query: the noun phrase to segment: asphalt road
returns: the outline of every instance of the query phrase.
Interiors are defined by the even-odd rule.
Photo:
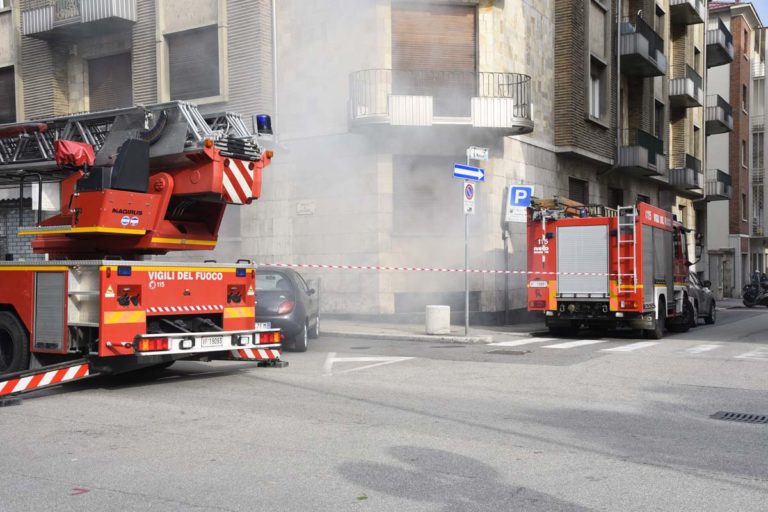
[[[157,379],[100,378],[33,395],[20,406],[0,408],[0,510],[101,510],[460,511],[565,510],[764,511],[768,506],[768,424],[750,424],[711,419],[718,410],[768,415],[768,310],[723,310],[716,326],[705,326],[656,342],[623,338],[592,338],[588,332],[571,338],[532,337],[490,346],[320,338],[303,354],[286,354],[290,367],[270,370],[236,363],[178,363]]]

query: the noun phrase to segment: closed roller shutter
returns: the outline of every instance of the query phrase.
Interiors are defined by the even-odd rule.
[[[172,100],[186,100],[210,97],[219,95],[219,72],[218,29],[216,25],[167,35],[169,61],[170,81],[170,92]]]
[[[131,55],[128,53],[88,60],[89,101],[91,111],[97,111],[131,106],[133,102],[132,85]]]
[[[470,99],[476,92],[477,50],[476,7],[469,6],[397,4],[392,7],[392,46],[393,94],[434,96],[434,115],[439,116],[469,116]]]
[[[15,91],[15,80],[14,69],[12,66],[0,69],[0,123],[16,122],[16,111],[15,104],[16,100]]]

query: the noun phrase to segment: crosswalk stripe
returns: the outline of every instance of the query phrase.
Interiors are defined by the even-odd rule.
[[[553,338],[530,338],[528,339],[490,343],[489,346],[509,347],[513,347],[536,343],[550,342],[556,340]]]
[[[566,349],[589,345],[603,343],[607,342],[607,340],[579,340],[552,345],[545,346],[542,348]]]
[[[718,349],[723,345],[715,344],[704,344],[700,345],[686,349],[685,352],[691,354],[697,354]]]
[[[759,348],[752,351],[739,355],[734,358],[738,359],[764,360],[768,360],[768,349],[763,348]]]
[[[637,342],[631,344],[613,348],[607,349],[602,349],[601,352],[629,352],[633,351],[638,350],[652,346],[656,345],[660,342]]]

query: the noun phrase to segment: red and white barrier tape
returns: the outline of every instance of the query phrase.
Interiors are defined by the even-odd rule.
[[[537,275],[564,275],[587,276],[608,276],[615,277],[617,274],[586,272],[557,272],[535,271],[509,270],[473,269],[430,268],[426,267],[400,267],[378,266],[356,265],[337,265],[315,264],[270,263],[254,263],[258,267],[304,268],[313,269],[354,270],[389,271],[430,272],[461,273],[494,274]],[[634,274],[622,274],[622,276],[631,276]]]

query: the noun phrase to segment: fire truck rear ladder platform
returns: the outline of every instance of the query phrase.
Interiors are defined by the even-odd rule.
[[[99,373],[92,372],[89,361],[83,358],[40,368],[7,374],[0,375],[0,406],[16,404],[20,402],[18,395],[75,381],[97,376]]]
[[[637,265],[636,222],[637,212],[635,206],[619,206],[617,209],[618,214],[617,252],[618,257],[617,268],[617,282],[618,294],[636,293],[637,289]],[[631,256],[622,256],[622,244],[632,244],[632,252]],[[623,284],[622,279],[631,276],[631,283]],[[621,238],[625,233],[629,234],[629,237]]]

